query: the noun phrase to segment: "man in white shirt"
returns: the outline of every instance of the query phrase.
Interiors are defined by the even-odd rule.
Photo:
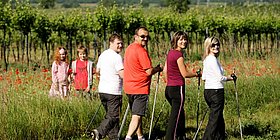
[[[112,140],[119,139],[117,138],[119,127],[120,113],[120,109],[122,105],[122,88],[123,68],[124,68],[123,64],[123,60],[120,54],[123,48],[123,44],[121,36],[117,34],[112,34],[109,39],[110,44],[110,48],[104,51],[99,57],[97,65],[96,72],[98,79],[100,79],[98,89],[101,101],[106,111],[106,115],[98,128],[93,130],[94,139],[97,140],[101,139],[108,135],[109,139]]]

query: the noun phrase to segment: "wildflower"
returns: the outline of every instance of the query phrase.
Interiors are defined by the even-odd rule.
[[[96,87],[92,87],[93,92],[95,89],[96,91]]]
[[[48,72],[48,69],[44,68],[43,70],[42,68],[42,72]]]
[[[194,67],[192,70],[193,73],[196,73],[196,69]]]
[[[17,76],[19,73],[19,69],[17,68],[15,73],[16,73]]]
[[[20,83],[21,85],[22,81],[18,76],[15,82],[18,86]]]
[[[50,77],[46,77],[46,81],[47,79],[48,81],[53,79],[51,78],[53,77],[48,76]]]
[[[94,75],[96,73],[96,69],[94,67],[92,72],[93,72]]]
[[[70,69],[72,68],[68,69],[68,73],[69,75],[72,74],[72,69]]]
[[[189,79],[184,80],[186,81],[187,85],[191,84],[191,80]]]

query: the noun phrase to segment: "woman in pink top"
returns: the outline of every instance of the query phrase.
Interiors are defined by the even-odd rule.
[[[59,96],[62,98],[63,98],[67,97],[68,93],[68,86],[69,84],[68,79],[69,73],[68,75],[69,63],[67,57],[67,51],[65,48],[61,47],[60,47],[56,49],[54,56],[54,61],[52,65],[52,82],[51,89],[49,95],[50,96]]]
[[[184,110],[185,92],[185,78],[190,78],[200,76],[200,74],[189,72],[186,67],[184,63],[183,51],[187,46],[187,35],[184,31],[179,31],[174,34],[174,35],[171,41],[171,44],[172,48],[168,53],[164,68],[164,74],[166,75],[167,85],[165,91],[165,95],[167,100],[171,106],[171,113],[168,122],[166,133],[165,140],[168,140],[185,139],[185,114]]]

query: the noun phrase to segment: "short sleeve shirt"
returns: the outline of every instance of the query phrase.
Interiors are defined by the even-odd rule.
[[[151,76],[149,76],[146,72],[146,70],[152,68],[152,64],[147,51],[141,45],[136,43],[132,43],[132,44],[128,46],[125,52],[124,59],[124,91],[128,94],[149,94],[150,90]]]
[[[181,86],[185,84],[184,79],[180,72],[177,61],[180,57],[183,57],[183,55],[181,51],[174,50],[170,50],[168,53],[167,58],[167,86]]]
[[[111,49],[107,49],[100,55],[98,60],[97,67],[98,68],[100,69],[100,79],[98,87],[98,91],[102,93],[105,93],[115,95],[121,95],[122,87],[122,80],[118,73],[119,71],[124,69],[123,62],[121,55],[117,53],[113,50]]]

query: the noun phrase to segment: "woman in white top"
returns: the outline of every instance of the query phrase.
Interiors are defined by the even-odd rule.
[[[203,138],[203,140],[224,140],[225,138],[225,125],[223,116],[224,102],[224,82],[229,81],[233,81],[233,78],[230,76],[224,76],[224,71],[217,58],[219,56],[220,50],[220,42],[218,38],[214,37],[209,37],[205,40],[204,44],[205,50],[204,54],[203,69],[202,80],[204,80],[205,84],[204,97],[210,109],[210,114],[208,122]]]

